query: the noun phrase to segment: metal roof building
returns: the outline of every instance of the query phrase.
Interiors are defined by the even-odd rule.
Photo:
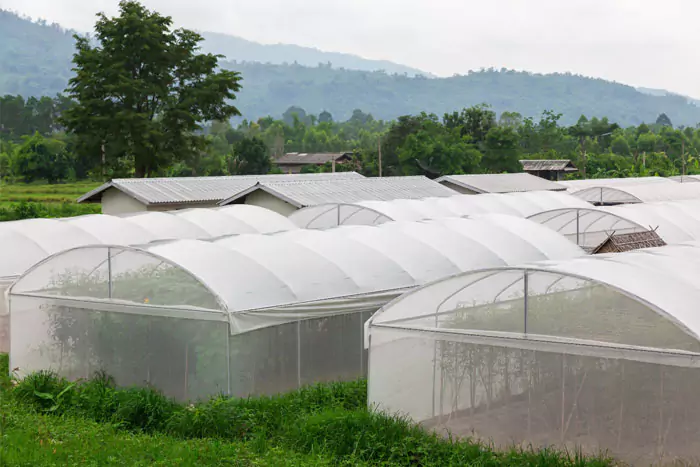
[[[460,193],[465,194],[502,193],[534,191],[565,191],[566,187],[557,183],[526,173],[512,173],[508,174],[481,174],[459,175],[449,175],[438,178],[436,181]]]
[[[533,175],[550,180],[560,180],[567,174],[577,172],[578,170],[570,160],[565,159],[563,160],[519,160],[522,166],[524,171]]]
[[[336,173],[247,175],[243,176],[153,178],[139,179],[115,179],[89,192],[78,199],[78,203],[91,202],[101,202],[103,214],[119,214],[144,211],[172,210],[193,207],[214,207],[221,201],[236,193],[251,187],[260,181],[323,180],[363,179],[363,176],[355,172],[338,172]]]
[[[452,197],[456,192],[423,176],[407,176],[405,177],[394,177],[330,180],[270,181],[264,181],[241,191],[221,202],[220,205],[239,203],[258,205],[282,214],[288,215],[300,208],[331,203],[352,203],[362,201],[385,201],[399,199],[422,199],[430,197]]]

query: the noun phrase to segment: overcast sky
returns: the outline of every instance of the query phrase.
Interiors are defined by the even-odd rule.
[[[323,50],[353,53],[367,58],[386,59],[444,76],[490,66],[542,72],[568,71],[638,86],[662,88],[700,98],[700,62],[697,58],[697,20],[700,16],[700,2],[695,0],[513,0],[143,0],[147,6],[173,17],[177,25],[199,30],[228,33],[263,43],[288,43],[315,47]],[[0,0],[0,7],[83,31],[90,30],[98,11],[115,14],[118,2],[114,0]]]

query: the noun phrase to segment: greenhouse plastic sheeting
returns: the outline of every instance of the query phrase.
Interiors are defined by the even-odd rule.
[[[589,251],[597,247],[613,233],[618,234],[624,234],[648,232],[652,227],[645,226],[625,217],[625,211],[615,211],[615,207],[609,210],[592,208],[564,208],[545,211],[528,217],[529,220],[539,223],[570,239],[571,241]],[[632,205],[636,206],[646,206],[644,205]]]
[[[369,201],[347,204],[327,204],[312,206],[298,210],[288,217],[298,226],[309,229],[325,229],[341,225],[377,225],[391,221],[411,221],[449,217],[460,217],[494,213],[525,217],[544,211],[561,208],[582,208],[591,207],[590,203],[565,193],[548,191],[538,191],[500,194],[463,195],[441,198],[429,198],[417,200]]]
[[[486,218],[387,223],[377,227],[351,226],[324,231],[296,230],[266,235],[245,234],[207,241],[189,240],[164,241],[137,247],[102,245],[80,247],[57,254],[26,272],[10,290],[12,365],[27,371],[49,367],[68,377],[81,377],[100,367],[116,377],[119,385],[147,381],[175,397],[188,398],[222,391],[238,395],[278,392],[311,382],[362,377],[366,369],[362,326],[375,310],[407,290],[445,276],[469,270],[543,259],[562,259],[584,255],[583,251],[543,226],[513,217],[514,227],[503,224],[507,219]],[[118,362],[130,359],[136,350],[148,356],[151,367],[164,363],[158,378],[137,365],[119,366]],[[525,224],[530,225],[523,241],[517,236]],[[162,363],[177,354],[183,361]],[[542,240],[528,238],[539,230]]]
[[[235,205],[214,209],[191,209],[180,211],[158,212],[146,212],[131,216],[91,215],[60,219],[32,219],[0,223],[0,293],[3,298],[9,284],[33,265],[51,255],[64,250],[86,245],[100,244],[123,245],[138,245],[166,239],[195,238],[209,239],[217,236],[247,233],[267,233],[298,229],[295,225],[284,216],[257,206]],[[1,318],[0,323],[0,352],[9,352],[8,327],[9,318]],[[3,300],[0,315],[5,315],[7,308]]]
[[[602,210],[615,214],[635,222],[643,226],[655,229],[660,237],[667,243],[679,243],[689,241],[700,240],[700,200],[682,200],[670,202],[635,204],[603,207]]]
[[[572,195],[590,203],[598,205],[632,204],[639,203],[696,199],[700,199],[700,185],[692,183],[688,184],[684,184],[671,181],[670,183],[633,184],[629,185],[609,186],[594,186],[577,191],[571,192]]]
[[[695,306],[700,297],[700,242],[637,251],[475,271],[447,278],[409,292],[382,308],[368,322],[366,343],[369,348],[369,403],[385,411],[404,414],[430,428],[457,436],[473,436],[503,447],[518,445],[577,447],[592,455],[606,449],[617,458],[635,465],[663,463],[664,459],[695,459],[700,453],[696,438],[700,423],[700,413],[694,403],[700,382],[700,317]]]

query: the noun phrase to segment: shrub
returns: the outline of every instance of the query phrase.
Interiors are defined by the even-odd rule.
[[[43,370],[31,374],[19,382],[19,384],[13,389],[13,393],[18,400],[36,407],[39,411],[61,412],[70,406],[75,393],[75,383],[70,383],[65,379],[58,376],[54,371]]]

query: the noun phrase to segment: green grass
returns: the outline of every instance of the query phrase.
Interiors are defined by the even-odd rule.
[[[71,464],[106,465],[119,463],[131,465],[223,465],[334,465],[439,466],[448,465],[499,466],[594,466],[613,465],[607,459],[574,457],[551,451],[526,451],[515,449],[501,453],[469,440],[453,441],[428,433],[405,419],[387,416],[366,410],[366,382],[320,384],[278,396],[241,399],[219,397],[192,405],[179,404],[150,389],[144,388],[118,389],[106,375],[99,375],[88,381],[70,383],[49,372],[40,372],[29,376],[3,392],[4,433],[0,438],[5,443],[0,452],[11,465],[58,465]]]
[[[95,188],[101,184],[94,182],[76,182],[78,183],[58,184],[0,184],[0,221],[6,221],[40,217],[47,218],[66,217],[87,214],[100,213],[100,204],[79,204],[75,202],[80,196]]]

